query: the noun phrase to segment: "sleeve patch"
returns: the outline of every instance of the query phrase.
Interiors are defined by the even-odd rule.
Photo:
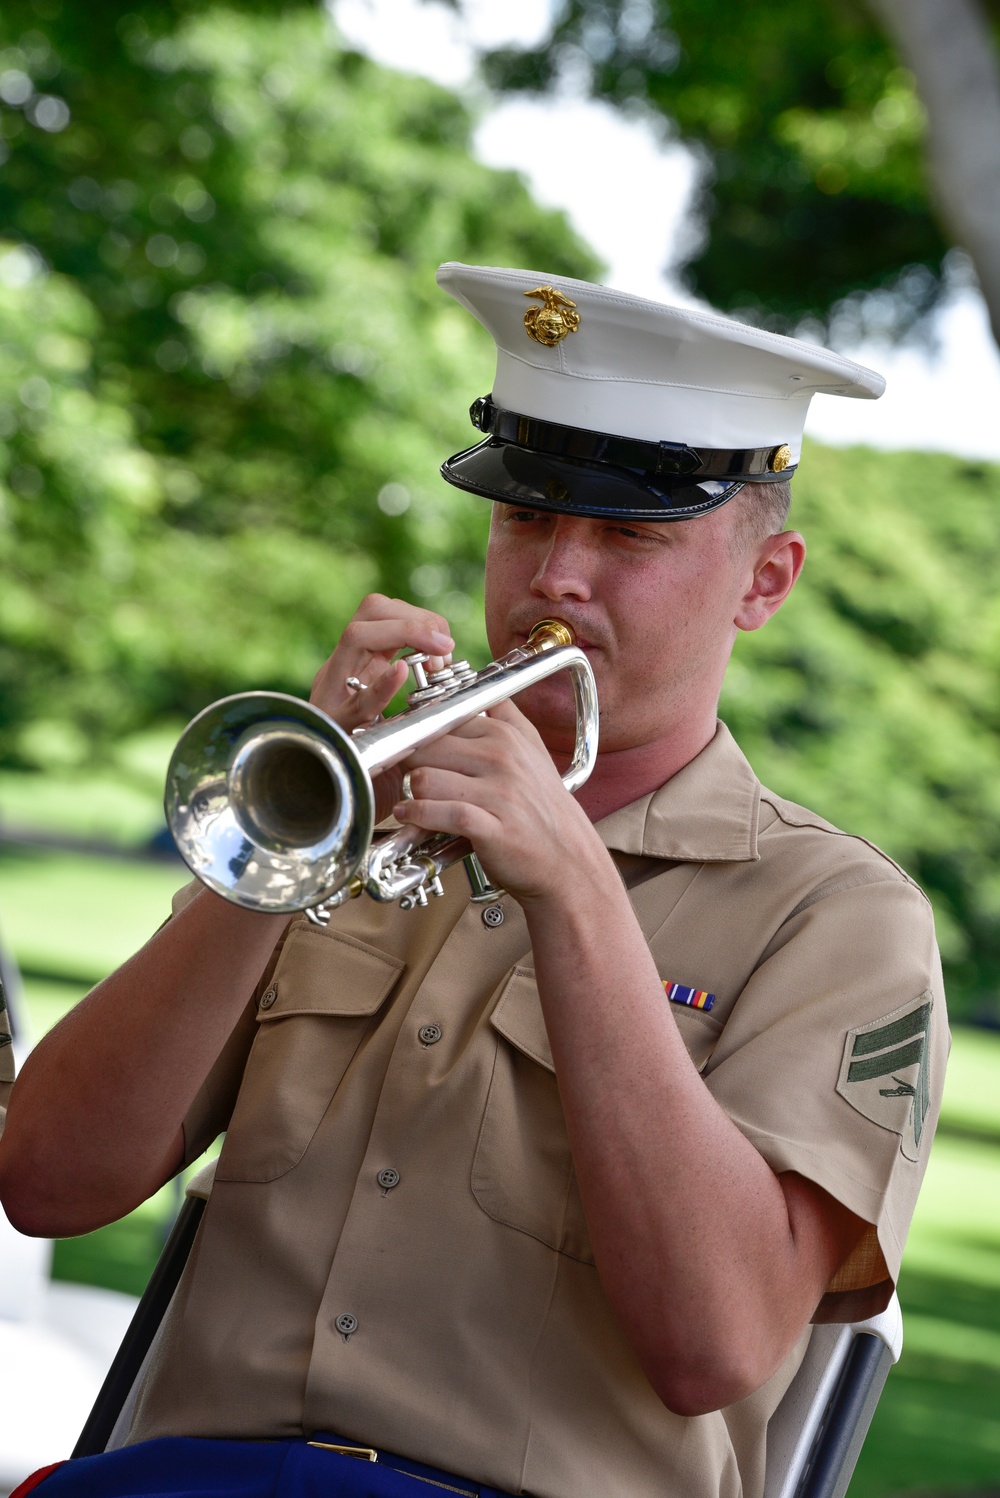
[[[849,1030],[836,1091],[858,1112],[877,1125],[900,1135],[900,1149],[905,1158],[916,1162],[930,1099],[930,1033],[933,998],[929,991],[911,1003],[870,1024]]]

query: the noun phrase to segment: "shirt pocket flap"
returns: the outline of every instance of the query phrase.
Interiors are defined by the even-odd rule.
[[[362,1016],[374,1014],[381,1006],[406,966],[403,960],[372,947],[351,936],[322,931],[304,925],[295,927],[287,938],[271,982],[259,1000],[258,1019],[262,1021],[295,1015]]]
[[[535,973],[531,968],[517,966],[512,971],[491,1018],[492,1027],[502,1035],[518,1050],[550,1071],[555,1069],[537,989]]]

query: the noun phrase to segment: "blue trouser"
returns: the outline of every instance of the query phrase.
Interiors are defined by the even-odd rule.
[[[300,1440],[252,1442],[193,1438],[162,1438],[63,1463],[36,1487],[39,1498],[177,1498],[307,1498],[442,1498],[446,1491],[465,1498],[510,1498],[496,1489],[382,1452],[377,1463],[319,1448]],[[317,1440],[338,1440],[320,1435]]]

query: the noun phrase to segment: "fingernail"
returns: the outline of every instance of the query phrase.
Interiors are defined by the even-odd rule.
[[[402,801],[393,807],[392,814],[397,821],[405,821],[409,807],[407,801]]]
[[[434,645],[442,650],[451,650],[454,645],[454,640],[447,634],[437,631],[432,631],[430,638]]]

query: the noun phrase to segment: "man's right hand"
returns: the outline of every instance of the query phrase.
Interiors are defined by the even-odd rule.
[[[315,676],[310,701],[349,732],[372,722],[385,708],[407,678],[406,663],[392,658],[403,648],[427,653],[429,671],[439,670],[455,645],[443,616],[401,600],[374,593],[365,598],[346,627],[334,651]],[[361,690],[352,690],[346,683],[353,678],[365,684]]]
[[[379,716],[406,680],[408,669],[404,661],[392,659],[400,649],[415,650],[428,654],[427,670],[440,670],[455,645],[442,615],[378,593],[366,596],[347,625],[336,648],[315,677],[310,701],[348,732],[367,726]],[[403,770],[397,766],[374,776],[376,823],[384,819],[402,794]],[[362,690],[352,689],[346,684],[351,677],[364,683]]]

